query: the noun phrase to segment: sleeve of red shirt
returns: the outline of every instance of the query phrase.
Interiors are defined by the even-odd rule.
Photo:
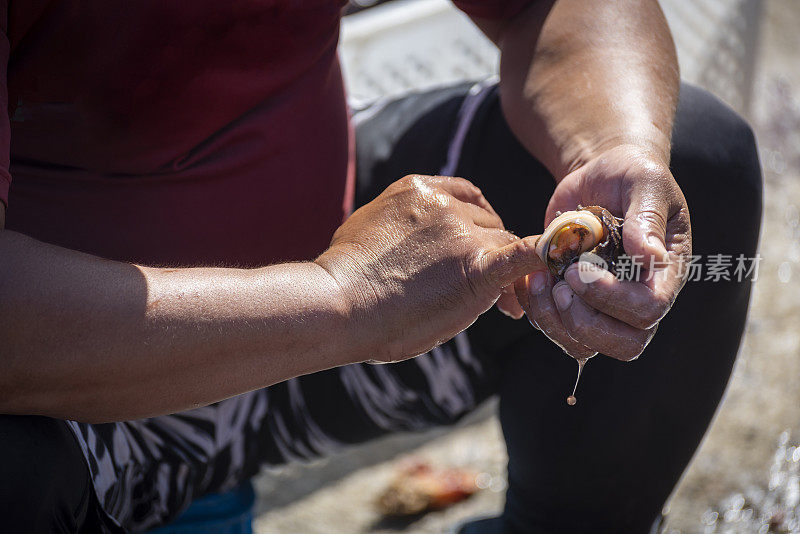
[[[453,3],[460,9],[471,16],[489,19],[502,19],[511,17],[517,14],[529,5],[535,0],[453,0]]]
[[[0,202],[7,205],[8,201],[8,195],[11,179],[9,171],[10,159],[10,124],[8,110],[7,68],[10,50],[10,44],[7,36],[9,7],[8,0],[0,0],[0,55]]]

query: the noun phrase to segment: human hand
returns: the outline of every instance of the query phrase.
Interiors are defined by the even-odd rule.
[[[355,330],[353,339],[366,350],[354,356],[355,360],[397,361],[421,354],[461,332],[496,302],[508,314],[520,318],[523,314],[513,291],[513,281],[542,266],[534,250],[536,236],[520,239],[504,230],[502,221],[476,187],[466,180],[458,178],[410,175],[392,184],[373,201],[356,211],[335,233],[330,248],[316,260],[339,284]]]
[[[681,266],[691,256],[691,226],[686,200],[670,172],[667,164],[649,152],[633,146],[620,146],[603,153],[569,174],[558,185],[547,208],[546,225],[554,219],[557,211],[574,210],[578,204],[603,206],[618,216],[624,216],[623,245],[627,255],[640,261],[643,268],[638,280],[624,281],[607,271],[593,272],[591,277],[583,276],[592,267],[589,263],[574,264],[566,270],[564,280],[556,283],[547,270],[539,270],[516,283],[517,295],[531,322],[574,358],[590,357],[599,352],[624,361],[637,359],[655,333],[658,323],[668,312],[685,281]]]

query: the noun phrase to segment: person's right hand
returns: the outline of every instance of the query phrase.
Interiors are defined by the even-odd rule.
[[[461,178],[410,175],[394,183],[373,201],[356,211],[335,233],[330,248],[315,261],[333,276],[341,288],[359,344],[366,351],[353,357],[359,360],[396,361],[422,354],[465,329],[496,302],[504,313],[518,318],[523,315],[513,291],[514,280],[543,267],[534,250],[536,236],[520,239],[504,230],[502,222],[476,186]]]

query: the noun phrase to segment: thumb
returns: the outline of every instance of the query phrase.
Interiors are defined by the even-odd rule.
[[[623,245],[626,253],[631,257],[642,261],[645,265],[649,265],[651,261],[663,261],[667,256],[666,239],[667,222],[669,218],[669,203],[658,194],[648,198],[641,193],[633,198],[626,212],[623,228]]]
[[[483,279],[490,288],[498,293],[505,287],[511,285],[518,279],[532,272],[548,269],[535,252],[535,244],[540,236],[529,236],[488,252],[481,257],[479,263],[479,269]]]

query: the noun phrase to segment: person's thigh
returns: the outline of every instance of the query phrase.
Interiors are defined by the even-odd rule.
[[[576,374],[576,363],[552,345],[543,346],[539,332],[517,339],[516,332],[529,325],[513,324],[490,312],[468,331],[475,346],[504,353],[505,365],[501,388],[500,414],[509,454],[509,487],[505,516],[508,527],[527,532],[646,532],[696,449],[719,403],[735,360],[747,312],[750,282],[740,282],[734,280],[688,282],[645,353],[636,362],[624,363],[599,355],[588,363],[580,385],[578,406],[570,407],[565,402]],[[738,116],[707,93],[684,84],[674,131],[672,169],[688,200],[693,226],[694,253],[707,261],[710,255],[722,254],[733,259],[732,276],[738,255],[755,256],[761,212],[761,175],[751,130]],[[543,168],[515,141],[502,116],[496,95],[492,95],[477,114],[456,173],[478,184],[508,227],[519,235],[540,233],[547,200],[555,184],[543,178]]]

